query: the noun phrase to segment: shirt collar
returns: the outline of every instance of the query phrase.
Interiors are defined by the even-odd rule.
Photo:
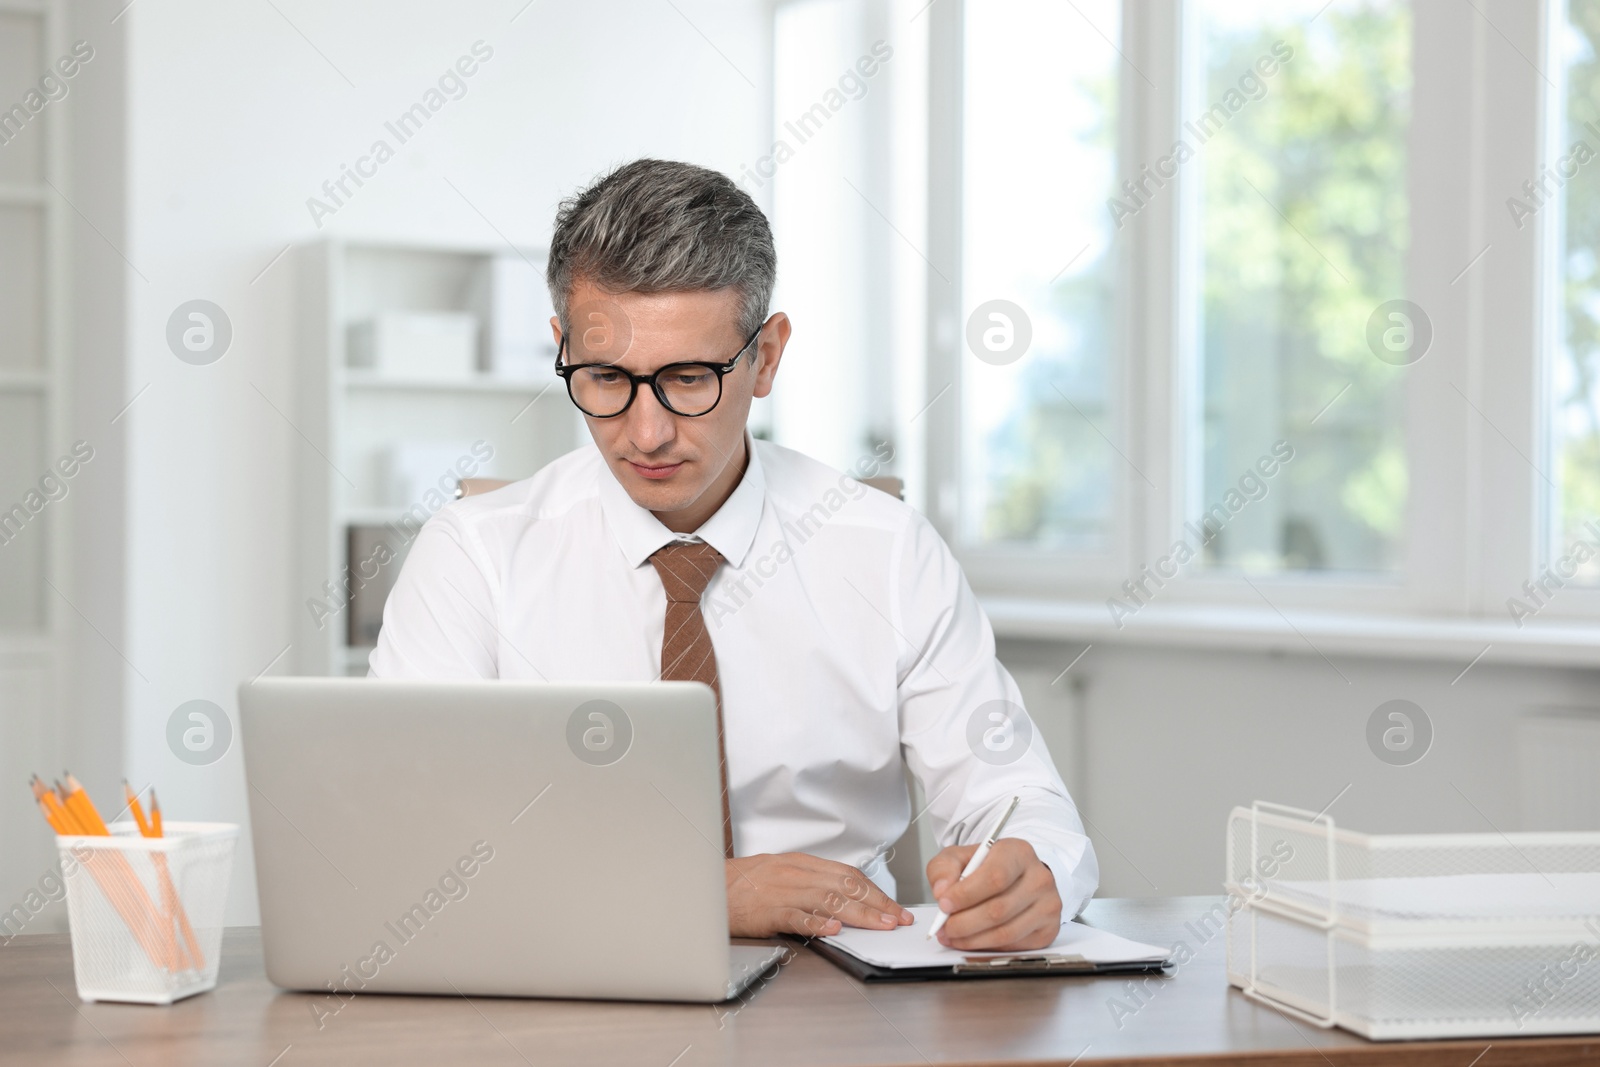
[[[635,504],[620,484],[602,454],[599,478],[599,497],[607,525],[630,567],[642,566],[661,547],[675,540],[698,539],[712,545],[732,567],[740,567],[753,541],[765,502],[765,477],[755,442],[746,431],[747,468],[735,490],[717,511],[691,535],[678,534],[668,529],[650,511]]]

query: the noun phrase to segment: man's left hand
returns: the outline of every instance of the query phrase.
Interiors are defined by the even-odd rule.
[[[1041,862],[1028,842],[1015,838],[998,839],[980,866],[968,878],[957,880],[978,845],[946,847],[927,864],[927,874],[937,904],[949,917],[937,937],[946,947],[971,951],[1029,951],[1050,945],[1060,934],[1062,904],[1052,872]]]

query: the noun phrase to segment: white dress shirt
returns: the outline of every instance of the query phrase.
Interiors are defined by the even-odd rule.
[[[992,629],[946,544],[914,508],[795,451],[749,438],[749,467],[731,497],[696,533],[725,557],[701,601],[716,655],[722,697],[735,855],[798,851],[858,866],[892,897],[896,889],[883,858],[913,817],[903,769],[908,764],[928,797],[925,813],[941,846],[980,841],[1015,794],[1022,799],[1004,834],[1027,840],[1056,877],[1065,917],[1077,914],[1097,889],[1098,861],[1038,730],[994,715],[1026,720],[1016,683],[996,659]],[[379,642],[369,661],[373,677],[429,680],[510,679],[570,682],[649,681],[659,677],[666,599],[649,555],[679,536],[631,500],[592,444],[559,458],[529,479],[445,506],[418,533],[385,608]]]

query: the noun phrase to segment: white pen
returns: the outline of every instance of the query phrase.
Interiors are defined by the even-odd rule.
[[[1014,796],[1011,802],[992,830],[975,851],[958,878],[957,882],[963,880],[974,872],[986,858],[1018,804],[1021,798]],[[926,939],[933,939],[948,919],[949,914],[941,911],[929,929]]]

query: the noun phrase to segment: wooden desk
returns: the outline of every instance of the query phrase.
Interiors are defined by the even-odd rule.
[[[227,932],[217,990],[168,1008],[78,1002],[65,935],[22,936],[0,948],[0,1062],[36,1065],[65,1063],[122,1067],[362,1065],[472,1064],[691,1067],[698,1065],[1072,1063],[1322,1065],[1407,1063],[1443,1067],[1600,1063],[1600,1037],[1384,1044],[1296,1023],[1227,987],[1221,936],[1200,947],[1184,926],[1211,908],[1211,898],[1095,901],[1086,919],[1141,941],[1170,945],[1181,936],[1197,955],[1118,1025],[1107,1003],[1115,996],[1131,1006],[1123,978],[1006,979],[898,985],[862,985],[805,948],[775,977],[738,1001],[713,1006],[379,996],[359,996],[318,1028],[308,995],[279,992],[264,979],[258,930],[243,927]]]

